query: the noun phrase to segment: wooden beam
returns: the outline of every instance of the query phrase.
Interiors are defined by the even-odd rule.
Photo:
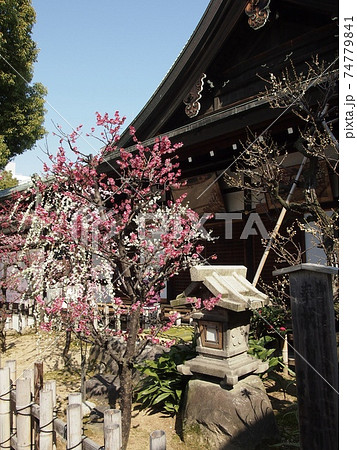
[[[335,0],[283,0],[283,3],[288,3],[309,9],[314,9],[321,12],[326,14],[333,13],[338,13],[339,2]]]

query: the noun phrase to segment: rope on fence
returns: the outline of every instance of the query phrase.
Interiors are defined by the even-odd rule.
[[[30,408],[30,412],[26,414],[22,413],[22,411],[26,409],[31,407],[31,406],[35,404],[34,402],[30,402],[30,403],[21,407],[17,407],[16,410],[16,414],[18,415],[27,417],[28,416],[32,416],[31,410]]]
[[[7,442],[11,442],[11,440],[16,434],[16,432],[12,434],[11,433],[9,439],[6,440],[2,442],[0,442],[0,447],[1,449],[6,448],[12,448],[11,445],[7,446],[3,445]]]
[[[12,388],[10,388],[10,390],[4,393],[0,394],[0,400],[5,401],[6,401],[10,402],[11,400],[10,396],[9,398],[2,398],[4,397],[11,394],[12,390]]]
[[[56,396],[55,381],[47,382],[39,392],[39,404],[32,400],[35,389],[42,384],[42,370],[38,370],[38,383],[34,385],[31,381],[31,376],[20,378],[16,380],[16,389],[13,389],[10,380],[11,368],[8,366],[0,370],[0,449],[28,450],[32,449],[32,436],[34,423],[40,424],[35,431],[35,441],[38,436],[38,450],[52,450],[56,448],[55,438],[57,434],[67,441],[67,450],[118,450],[122,447],[121,424],[121,411],[117,409],[109,409],[104,412],[104,446],[100,446],[83,434],[82,407],[81,397],[77,393],[71,394],[67,411],[67,424],[54,415]],[[151,434],[150,449],[155,450],[166,450],[166,440],[165,433],[160,429]],[[11,430],[11,419],[16,419],[16,429]],[[28,371],[26,375],[31,375]],[[15,365],[11,364],[13,369]]]
[[[46,433],[50,434],[51,433],[52,435],[53,431],[51,430],[46,430],[45,427],[46,427],[53,424],[53,421],[49,422],[47,423],[49,424],[43,425],[45,426],[39,428],[39,431],[42,433],[46,434]]]

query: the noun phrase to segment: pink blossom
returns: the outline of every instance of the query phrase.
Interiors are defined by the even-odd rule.
[[[174,201],[162,202],[170,189],[183,187],[176,151],[181,144],[172,145],[168,137],[156,138],[153,146],[147,147],[139,141],[132,126],[130,132],[136,148],[132,151],[117,148],[123,119],[116,110],[114,117],[96,112],[96,122],[99,129],[96,137],[100,142],[98,155],[88,156],[79,149],[81,126],[67,136],[59,129],[60,145],[56,154],[50,157],[51,164],[45,169],[51,176],[37,182],[31,193],[17,195],[19,211],[14,218],[8,216],[1,224],[21,223],[26,232],[10,242],[10,235],[2,236],[2,245],[29,252],[26,268],[36,296],[35,302],[44,310],[46,320],[43,329],[67,329],[79,334],[80,338],[92,343],[98,339],[105,343],[113,336],[120,336],[124,348],[127,341],[136,343],[147,338],[143,335],[139,337],[137,331],[141,324],[132,330],[129,319],[127,331],[115,331],[106,325],[102,311],[98,306],[98,298],[110,301],[114,314],[127,314],[134,319],[147,306],[154,308],[160,301],[160,292],[168,280],[199,261],[204,249],[202,241],[208,238],[200,226],[198,215],[185,204],[186,193]],[[179,315],[175,312],[164,325],[159,324],[151,329],[149,338],[153,344],[159,342],[158,333],[173,327]],[[188,299],[193,308],[213,309],[218,299]],[[117,159],[114,177],[100,172],[99,167],[105,159]],[[63,290],[57,297],[44,300],[38,293],[46,292],[49,286]],[[32,254],[33,249],[43,253],[36,259]],[[164,345],[171,346],[175,341],[166,341]],[[124,298],[131,306],[124,306]],[[66,154],[67,147],[71,154]]]
[[[42,322],[40,325],[40,329],[44,331],[51,331],[52,327],[52,321],[48,321],[50,322]]]

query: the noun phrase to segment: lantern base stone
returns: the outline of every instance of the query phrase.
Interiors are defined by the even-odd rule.
[[[268,367],[268,363],[255,358],[245,353],[230,358],[224,359],[212,358],[202,355],[187,361],[183,364],[178,366],[177,368],[179,372],[185,375],[201,374],[206,376],[210,376],[224,380],[224,383],[230,386],[234,386],[244,376],[248,374],[264,372]]]

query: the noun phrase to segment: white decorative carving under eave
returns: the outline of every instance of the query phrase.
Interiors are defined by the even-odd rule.
[[[206,78],[206,74],[202,73],[200,77],[196,82],[186,97],[182,102],[186,105],[185,110],[186,115],[190,118],[197,116],[200,110],[201,105],[200,105],[199,101],[202,97],[201,93],[203,89],[204,83],[204,79]]]

